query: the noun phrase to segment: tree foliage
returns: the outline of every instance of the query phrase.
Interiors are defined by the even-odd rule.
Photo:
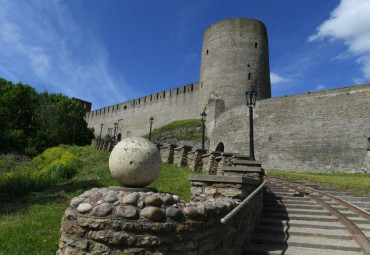
[[[34,88],[20,83],[14,84],[1,78],[0,79],[0,152],[7,153],[12,152],[26,154],[33,156],[47,148],[61,144],[68,144],[85,145],[90,143],[93,136],[92,130],[88,129],[86,121],[84,119],[84,110],[81,104],[76,100],[67,97],[61,94],[37,93]]]

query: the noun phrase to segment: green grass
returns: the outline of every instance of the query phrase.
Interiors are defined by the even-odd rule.
[[[110,175],[108,164],[109,156],[109,152],[103,151],[99,151],[89,146],[84,147],[68,146],[57,146],[62,150],[66,150],[78,158],[80,162],[80,166],[74,176],[41,191],[33,191],[21,197],[5,200],[0,197],[0,255],[29,254],[55,254],[58,247],[60,224],[64,212],[69,205],[70,200],[74,197],[93,187],[100,187],[115,186],[119,185]],[[163,164],[158,179],[149,187],[156,188],[160,191],[173,193],[178,195],[184,200],[189,201],[190,187],[190,183],[187,179],[187,175],[196,173],[185,167],[179,168],[173,165],[167,164]],[[45,160],[39,164],[47,163],[51,165],[54,161],[50,159],[55,156],[54,160],[58,160],[56,156],[57,152],[45,154]],[[7,162],[8,166],[14,166],[23,162],[8,162],[7,159],[1,158]],[[8,169],[4,163],[4,168]]]
[[[187,141],[202,140],[202,130],[201,132],[202,123],[200,119],[189,119],[185,120],[176,121],[162,127],[155,129],[152,133],[152,141],[158,141],[166,138],[166,139],[170,138],[171,143],[176,143],[180,141]],[[147,134],[143,137],[148,138],[149,134]]]
[[[180,168],[172,164],[162,163],[162,166],[160,174],[156,181],[147,187],[155,188],[159,191],[163,191],[173,193],[179,195],[183,199],[190,202],[190,192],[191,184],[187,179],[188,174],[195,174],[200,173],[192,171],[189,167],[182,167]]]
[[[275,170],[270,170],[266,172],[271,176],[282,177],[287,178],[293,180],[302,180],[312,182],[320,185],[326,187],[332,187],[336,188],[341,191],[346,191],[351,192],[358,196],[370,196],[370,174],[357,174],[335,173],[319,173],[297,172],[291,172]]]

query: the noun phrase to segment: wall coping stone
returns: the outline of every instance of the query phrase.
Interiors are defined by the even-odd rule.
[[[189,175],[188,176],[188,180],[192,181],[207,182],[232,183],[245,184],[259,185],[261,183],[260,182],[254,179],[242,176],[229,176],[209,175],[197,175],[191,174]]]
[[[192,146],[187,145],[183,145],[183,146],[175,148],[175,150],[180,150],[186,148],[192,148]]]
[[[167,148],[169,147],[172,148],[170,147],[175,148],[179,145],[173,144],[166,144],[168,145],[164,145],[159,148]]]

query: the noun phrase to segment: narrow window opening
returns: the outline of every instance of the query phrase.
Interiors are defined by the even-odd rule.
[[[209,51],[207,48],[206,53],[207,56],[209,52]]]
[[[179,88],[177,88],[177,94],[179,94]]]
[[[158,92],[157,94],[157,98],[156,98],[158,101],[159,96]]]
[[[255,46],[255,48],[258,48],[258,43],[256,41]]]
[[[124,106],[124,109],[127,109],[127,106]]]
[[[146,103],[146,96],[144,99],[144,103]]]
[[[152,94],[150,97],[150,101],[152,101]]]
[[[170,98],[172,95],[172,88],[170,91]]]
[[[110,107],[108,107],[108,114],[110,110]]]
[[[141,100],[140,97],[138,102],[140,105]]]
[[[191,91],[193,91],[193,84],[191,84]]]
[[[184,86],[183,94],[184,93],[186,93],[186,87]]]
[[[106,110],[104,107],[104,112],[105,114],[105,110]]]
[[[163,93],[163,98],[165,98],[165,90]]]
[[[251,80],[251,73],[248,73],[248,80]]]

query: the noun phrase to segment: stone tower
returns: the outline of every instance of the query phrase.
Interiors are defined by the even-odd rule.
[[[225,110],[241,104],[246,104],[245,93],[252,85],[258,93],[258,99],[271,98],[271,91],[269,67],[269,59],[267,33],[265,25],[259,20],[244,18],[233,18],[220,21],[208,27],[203,36],[203,41],[201,62],[199,106],[200,112],[207,104],[209,99],[220,99],[224,101]]]

